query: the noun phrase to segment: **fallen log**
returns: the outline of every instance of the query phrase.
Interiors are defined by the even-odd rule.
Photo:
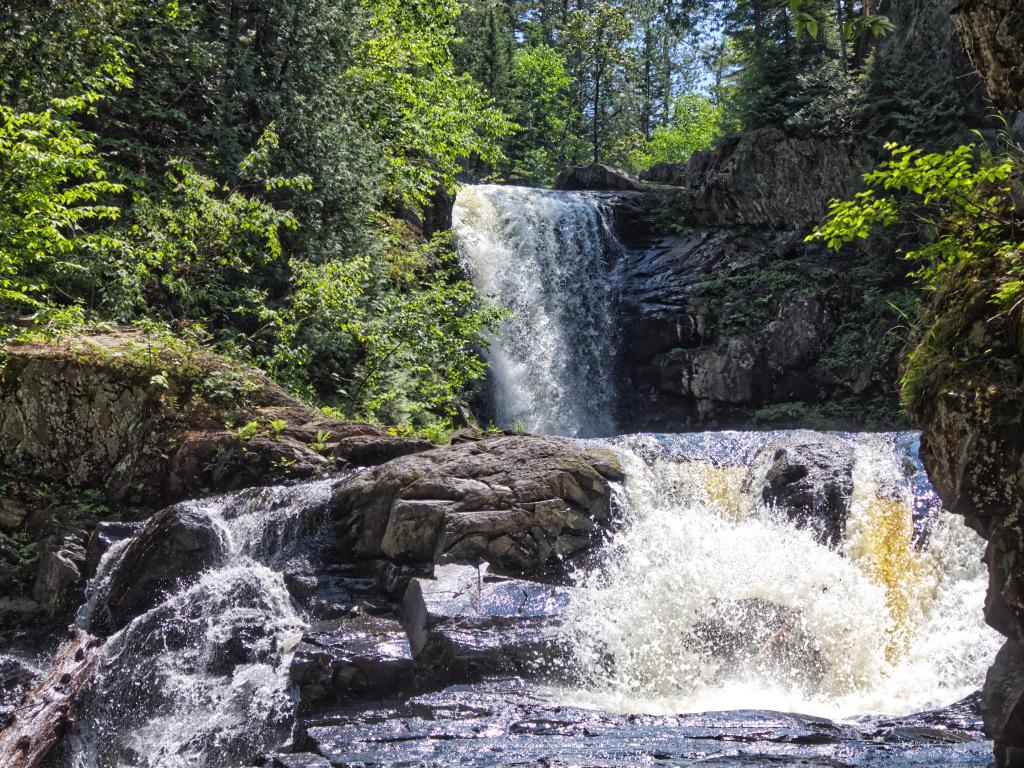
[[[91,682],[99,661],[98,652],[104,640],[77,629],[74,636],[63,645],[54,660],[49,673],[25,698],[24,703],[13,713],[14,720],[0,735],[0,768],[36,768],[47,754],[61,739],[74,721],[75,710],[81,696]]]

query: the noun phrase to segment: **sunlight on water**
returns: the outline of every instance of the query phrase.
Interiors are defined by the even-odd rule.
[[[274,563],[288,555],[291,545],[316,529],[324,515],[332,486],[328,480],[289,487],[261,488],[186,504],[209,518],[217,528],[227,551],[223,561],[112,636],[102,650],[97,681],[83,703],[77,725],[69,735],[67,764],[76,768],[215,768],[245,764],[262,751],[286,739],[294,705],[287,668],[305,625]],[[127,542],[112,546],[101,563],[87,604],[78,621],[87,623],[94,600],[126,546]]]
[[[532,433],[577,436],[613,435],[615,431],[612,414],[615,394],[612,360],[617,335],[611,286],[612,260],[619,246],[603,220],[598,196],[586,193],[561,193],[525,188],[483,185],[466,187],[459,193],[454,212],[454,233],[460,257],[481,294],[512,311],[487,353],[496,389],[496,420],[505,428],[521,427]]]
[[[628,473],[620,495],[627,512],[628,527],[612,541],[600,571],[582,579],[583,591],[570,622],[582,692],[561,692],[562,700],[599,709],[657,714],[748,708],[799,712],[839,719],[867,713],[902,714],[948,705],[977,689],[999,644],[998,636],[982,623],[982,606],[987,577],[980,560],[983,542],[958,519],[938,509],[929,510],[924,541],[915,541],[915,499],[904,471],[906,457],[895,436],[850,436],[856,451],[853,498],[844,544],[832,550],[741,490],[753,450],[723,450],[721,457],[681,457],[643,437],[616,441]],[[751,434],[750,441],[768,440]]]

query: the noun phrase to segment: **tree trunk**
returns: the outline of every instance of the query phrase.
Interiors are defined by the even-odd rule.
[[[98,664],[98,651],[104,641],[78,629],[74,636],[63,645],[54,660],[49,675],[28,694],[21,707],[16,710],[12,724],[0,734],[0,768],[35,768],[62,738],[74,721],[76,708],[81,696],[90,684]]]
[[[843,0],[836,0],[836,12],[839,40],[839,50],[842,69],[844,74],[849,74],[847,44],[845,25],[845,19],[843,9]]]

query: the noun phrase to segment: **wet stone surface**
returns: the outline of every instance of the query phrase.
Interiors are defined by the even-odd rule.
[[[494,679],[475,685],[455,686],[389,706],[341,710],[306,722],[296,746],[304,752],[301,765],[323,765],[312,757],[318,754],[336,768],[421,768],[456,765],[484,768],[507,766],[622,768],[629,766],[723,765],[748,767],[772,765],[836,766],[987,766],[991,749],[981,733],[978,718],[969,704],[935,713],[897,719],[839,724],[823,719],[782,713],[750,711],[719,712],[663,717],[604,713],[554,704],[557,693],[513,679]]]

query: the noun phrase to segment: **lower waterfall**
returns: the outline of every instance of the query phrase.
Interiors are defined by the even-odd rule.
[[[847,470],[852,496],[839,526],[838,540],[825,540],[814,525],[799,526],[757,495],[764,472],[757,453],[786,433],[732,432],[615,437],[613,361],[615,353],[614,262],[619,245],[601,213],[601,196],[493,186],[463,188],[455,207],[456,244],[465,267],[483,296],[513,311],[489,353],[498,420],[505,428],[517,423],[532,432],[601,438],[621,454],[626,476],[618,492],[624,526],[603,549],[600,567],[579,577],[580,595],[567,617],[566,630],[573,653],[571,683],[552,694],[561,702],[607,711],[654,714],[749,709],[778,710],[841,719],[868,714],[899,715],[947,706],[979,689],[1001,640],[982,620],[987,577],[982,540],[959,519],[943,510],[917,457],[917,435],[803,433],[811,439],[839,441],[853,458],[849,467],[826,467],[838,477]]]
[[[502,186],[471,186],[460,191],[454,212],[454,231],[460,257],[480,292],[512,311],[487,353],[495,389],[495,415],[499,426],[534,433],[585,437],[614,435],[615,386],[610,361],[614,358],[617,332],[612,287],[613,261],[619,245],[601,212],[600,196],[592,193],[566,193]]]
[[[315,531],[323,518],[331,483],[323,481],[292,487],[257,489],[186,504],[210,518],[220,533],[226,552],[222,562],[113,635],[102,649],[97,682],[81,705],[76,725],[66,740],[64,765],[74,768],[206,768],[243,765],[288,737],[294,707],[287,667],[305,624],[276,566],[290,555],[290,546]],[[105,555],[78,621],[86,625],[98,591],[123,547],[115,544]]]
[[[744,488],[751,476],[750,464],[758,449],[781,435],[751,433],[704,433],[678,436],[631,436],[612,441],[624,458],[627,476],[619,494],[627,513],[625,528],[609,545],[599,570],[580,579],[583,593],[569,620],[580,687],[563,693],[568,702],[597,709],[651,714],[752,709],[792,712],[842,719],[865,714],[900,715],[947,706],[977,690],[1000,644],[999,635],[984,625],[982,609],[987,579],[981,539],[958,518],[942,510],[917,460],[915,434],[839,436],[854,447],[853,496],[844,539],[838,548],[821,543],[810,529],[799,529]]]

